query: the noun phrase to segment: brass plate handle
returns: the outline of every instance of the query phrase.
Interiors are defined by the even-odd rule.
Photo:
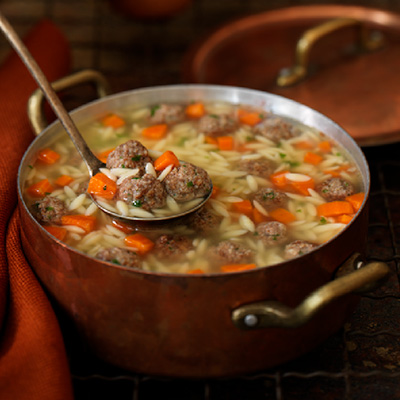
[[[378,49],[383,46],[384,40],[382,33],[376,31],[372,32],[367,29],[363,22],[352,18],[335,18],[313,28],[306,30],[298,41],[296,46],[295,61],[295,65],[281,70],[277,78],[277,82],[278,86],[283,87],[289,86],[298,82],[306,76],[308,71],[309,59],[310,53],[313,46],[319,39],[337,30],[351,26],[355,26],[359,28],[359,42],[363,50],[372,51]]]
[[[109,85],[105,77],[99,72],[92,70],[84,70],[79,72],[69,75],[54,82],[52,84],[53,89],[57,92],[89,83],[94,85],[99,98],[107,96],[110,92]],[[35,134],[38,135],[49,125],[43,113],[43,107],[44,95],[40,89],[36,89],[30,97],[28,101],[27,112],[32,127]]]
[[[303,325],[308,321],[320,310],[326,305],[336,299],[347,294],[354,293],[375,288],[387,278],[390,272],[389,266],[382,262],[372,262],[362,266],[358,254],[355,254],[347,260],[341,268],[346,271],[350,268],[354,271],[338,278],[317,289],[312,293],[295,308],[288,307],[283,304],[276,301],[266,301],[244,305],[232,311],[232,319],[234,324],[241,329],[251,329],[277,327],[280,328],[295,328]]]

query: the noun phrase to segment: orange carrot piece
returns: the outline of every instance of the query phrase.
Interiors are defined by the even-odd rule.
[[[304,196],[310,196],[308,189],[314,189],[315,187],[315,181],[310,176],[310,179],[306,181],[290,181],[290,185],[293,190],[298,193]]]
[[[329,174],[333,177],[340,177],[341,173],[341,172],[346,171],[350,168],[350,165],[346,164],[337,168],[329,170],[323,170],[324,174]]]
[[[47,148],[44,148],[38,152],[38,156],[37,157],[38,161],[42,162],[42,163],[50,165],[55,163],[55,162],[59,160],[60,156],[61,155],[51,149]]]
[[[161,171],[163,170],[167,167],[172,164],[174,166],[179,166],[180,164],[179,160],[173,152],[168,150],[169,151],[166,151],[154,161],[154,167],[156,171]]]
[[[256,264],[229,264],[221,266],[221,271],[224,272],[236,272],[248,270],[256,268]]]
[[[158,125],[154,125],[144,128],[142,131],[142,135],[147,138],[150,139],[160,139],[164,137],[166,135],[168,126],[165,124],[156,124]]]
[[[255,207],[254,206],[252,213],[252,219],[253,221],[256,225],[269,220],[269,217],[263,214]]]
[[[113,151],[114,151],[115,148],[113,148],[104,151],[98,154],[97,153],[97,158],[101,161],[105,163],[107,162],[108,155]]]
[[[323,159],[323,157],[315,153],[311,152],[307,152],[304,156],[304,162],[307,163],[314,165],[317,165],[321,163]]]
[[[205,136],[205,141],[207,144],[211,144],[218,145],[217,139],[209,136]]]
[[[115,114],[110,114],[103,118],[101,121],[103,125],[103,126],[115,128],[119,128],[125,125],[126,123],[124,119],[119,116]]]
[[[317,212],[319,216],[331,217],[335,217],[344,214],[352,214],[354,211],[352,206],[350,202],[344,201],[331,201],[333,202],[329,202],[321,204],[317,206]]]
[[[74,215],[65,215],[61,217],[61,225],[65,226],[70,225],[76,226],[83,229],[87,234],[95,229],[97,220],[95,216],[90,216],[92,215],[87,216],[85,215],[78,214]]]
[[[211,194],[211,198],[215,198],[214,199],[218,196],[220,192],[220,188],[214,185],[213,186],[212,192]]]
[[[286,174],[290,172],[287,170],[283,170],[285,171],[279,171],[275,173],[271,174],[269,178],[274,185],[278,188],[284,188],[287,186],[288,182],[286,175]]]
[[[93,195],[99,196],[109,200],[113,199],[117,191],[117,183],[112,180],[102,173],[98,173],[90,179],[88,187],[87,192]]]
[[[134,228],[128,224],[122,222],[117,220],[112,220],[112,225],[116,228],[127,234],[131,233],[135,231],[135,228]]]
[[[151,251],[154,246],[154,242],[145,236],[139,233],[135,233],[135,234],[125,237],[124,241],[127,246],[132,247],[135,249],[138,254],[143,255],[147,254],[150,250]]]
[[[198,268],[196,269],[194,269],[187,272],[190,274],[204,274],[204,271],[202,269]]]
[[[59,186],[63,186],[61,187],[68,186],[72,181],[73,183],[74,178],[68,175],[61,175],[56,179],[54,183]]]
[[[260,113],[248,111],[243,109],[238,109],[237,111],[237,115],[240,122],[247,125],[252,126],[256,125],[262,121],[262,116],[261,118]]]
[[[220,150],[225,151],[233,150],[234,146],[234,141],[232,136],[219,136],[221,137],[217,137],[217,141],[218,147]]]
[[[332,150],[332,144],[328,141],[323,141],[318,144],[318,146],[319,150],[325,153],[330,153]]]
[[[293,144],[293,145],[296,149],[303,150],[309,150],[314,148],[315,146],[315,144],[314,143],[310,141],[304,140],[305,141],[300,141]]]
[[[335,216],[335,221],[339,223],[348,224],[353,219],[353,215],[345,214],[341,215],[340,215],[336,217]]]
[[[296,216],[289,211],[283,208],[278,208],[269,212],[270,217],[275,220],[282,223],[287,224],[292,222],[296,220]]]
[[[56,238],[62,241],[63,240],[65,239],[67,232],[68,231],[64,228],[56,226],[43,226],[46,231],[47,231]]]
[[[54,189],[48,179],[44,179],[27,188],[27,192],[31,197],[40,198],[44,197],[48,194],[52,192],[53,192]]]
[[[185,110],[186,115],[191,118],[199,118],[205,115],[205,108],[204,104],[200,102],[196,102],[188,105]]]
[[[354,194],[347,197],[346,198],[345,200],[349,202],[352,206],[355,212],[356,212],[360,209],[365,197],[365,193],[364,192],[360,192],[355,194]]]
[[[243,214],[249,217],[252,217],[253,208],[252,204],[250,200],[247,199],[239,202],[232,203],[233,210],[241,214]]]

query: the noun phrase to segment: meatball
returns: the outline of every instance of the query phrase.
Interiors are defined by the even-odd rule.
[[[42,199],[38,201],[34,204],[37,210],[37,219],[42,222],[47,222],[57,224],[61,224],[61,217],[67,214],[68,210],[64,202],[56,197],[47,196]]]
[[[262,241],[264,245],[268,246],[268,247],[277,245],[283,243],[287,240],[287,230],[286,226],[282,223],[275,221],[265,222],[261,223],[256,227],[256,231],[259,237]]]
[[[111,152],[108,156],[106,165],[108,169],[115,168],[139,168],[140,174],[144,173],[146,164],[152,161],[148,154],[147,149],[138,141],[134,140],[130,140],[118,146],[117,146],[115,150]]]
[[[190,218],[188,222],[191,227],[200,233],[206,234],[211,232],[216,229],[219,225],[222,219],[222,217],[216,215],[210,212],[207,208],[203,207],[192,215],[191,214]]]
[[[127,266],[128,267],[141,268],[141,261],[139,256],[135,252],[124,249],[117,247],[114,247],[101,250],[96,254],[96,258],[97,258],[103,261],[107,261],[119,265]]]
[[[169,174],[164,179],[165,188],[168,194],[178,202],[185,202],[197,198],[203,197],[210,193],[212,189],[212,184],[211,179],[205,170],[192,164],[185,162],[181,162],[179,166],[173,168]]]
[[[294,130],[292,125],[286,122],[282,119],[278,117],[271,117],[273,118],[268,118],[254,127],[254,132],[270,140],[275,143],[279,143],[280,141],[289,139],[296,136],[297,132]]]
[[[257,201],[265,210],[270,210],[278,208],[284,208],[288,201],[288,197],[285,193],[275,189],[271,188],[263,188],[256,192],[253,196],[253,200]]]
[[[208,136],[215,137],[225,135],[231,133],[237,129],[237,123],[230,115],[226,114],[222,114],[218,115],[209,114],[202,117],[199,121],[198,126],[198,130]]]
[[[267,177],[273,173],[275,169],[275,165],[272,161],[266,160],[245,160],[247,159],[239,161],[239,169],[245,171],[249,174],[261,177]]]
[[[252,261],[254,257],[254,252],[243,244],[232,241],[221,241],[218,245],[211,247],[208,254],[212,263],[219,265],[228,264],[243,263],[247,263]]]
[[[125,179],[118,187],[117,198],[129,204],[132,204],[137,207],[140,207],[145,210],[157,209],[165,206],[167,194],[164,187],[160,181],[150,174],[146,174],[141,177],[134,177]]]
[[[322,182],[316,186],[316,190],[322,197],[328,201],[342,200],[351,195],[355,193],[354,187],[351,183],[341,178],[337,178],[333,177],[326,180]]]
[[[193,248],[192,240],[183,235],[163,234],[155,241],[155,245],[153,249],[154,253],[160,258],[170,261],[178,261],[182,260],[187,252]]]
[[[154,124],[158,124],[167,123],[167,124],[176,123],[184,120],[185,116],[184,108],[180,105],[168,104],[161,104],[156,106],[151,109],[151,115],[149,118],[150,122]]]
[[[300,256],[309,252],[315,248],[317,247],[317,245],[303,240],[296,240],[286,245],[286,246],[284,250],[284,255],[285,259],[291,259]]]

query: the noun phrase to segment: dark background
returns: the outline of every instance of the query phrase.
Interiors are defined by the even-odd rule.
[[[245,400],[272,399],[283,400],[304,399],[351,400],[400,399],[400,296],[398,270],[400,244],[400,180],[399,144],[365,148],[365,152],[371,168],[372,181],[370,221],[368,235],[368,259],[387,261],[395,274],[378,290],[362,297],[358,308],[346,325],[324,344],[308,355],[285,365],[255,374],[225,379],[197,381],[146,376],[123,371],[86,356],[81,358],[70,346],[72,376],[77,399],[168,399],[181,400],[213,399]],[[178,83],[182,82],[182,63],[184,55],[194,43],[228,21],[247,15],[288,6],[326,4],[360,5],[400,12],[400,0],[343,1],[237,0],[193,0],[186,8],[169,18],[161,20],[143,20],[118,12],[110,0],[2,0],[0,7],[20,34],[24,35],[42,17],[50,18],[64,33],[70,42],[73,58],[72,71],[88,68],[99,70],[109,79],[113,92],[154,85]],[[9,50],[8,43],[0,38],[0,60]]]

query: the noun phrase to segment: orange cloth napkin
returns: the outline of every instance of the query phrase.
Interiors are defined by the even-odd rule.
[[[38,86],[14,51],[0,68],[0,144],[1,148],[0,163],[1,178],[0,183],[0,400],[28,400],[68,400],[73,398],[70,370],[62,336],[57,320],[50,303],[25,258],[21,248],[19,215],[16,209],[17,199],[17,170],[24,152],[34,137],[27,118],[26,107],[29,96]],[[26,36],[25,43],[49,80],[55,80],[67,74],[70,66],[70,51],[66,39],[54,24],[44,19]]]

